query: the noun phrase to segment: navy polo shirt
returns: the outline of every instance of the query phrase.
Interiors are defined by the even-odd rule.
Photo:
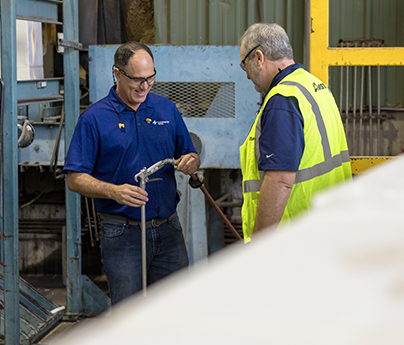
[[[260,155],[258,163],[259,171],[272,170],[297,171],[302,157],[305,145],[304,134],[304,121],[298,105],[297,99],[293,97],[285,97],[276,93],[267,103],[261,116],[262,131],[259,139]],[[298,68],[305,68],[300,64],[294,64],[289,66],[276,75],[272,82],[268,92],[284,78]]]
[[[136,111],[126,106],[117,96],[113,86],[108,95],[85,110],[79,117],[65,161],[64,170],[68,170],[87,173],[100,180],[118,185],[126,183],[139,186],[139,182],[135,182],[134,177],[142,168],[149,167],[159,161],[168,158],[178,159],[182,155],[196,151],[181,115],[174,104],[166,98],[150,93]],[[174,173],[174,167],[169,163],[148,178],[159,178],[163,180],[145,183],[149,200],[146,205],[146,219],[159,218],[166,218],[175,212],[179,198]],[[132,219],[141,220],[141,209],[119,204],[113,200],[107,199],[95,199],[95,205],[98,212],[121,215]],[[120,121],[124,124],[124,128],[119,128]]]

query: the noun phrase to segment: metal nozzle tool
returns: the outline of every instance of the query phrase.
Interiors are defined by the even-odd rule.
[[[136,174],[134,178],[136,182],[138,182],[138,178],[142,180],[142,179],[146,182],[158,180],[156,179],[151,180],[147,177],[149,176],[162,168],[165,164],[169,163],[173,165],[177,165],[177,163],[175,159],[168,158],[163,160],[162,160],[154,164],[148,168],[144,168],[137,174]]]
[[[169,163],[173,165],[178,165],[175,159],[168,158],[158,162],[154,164],[148,168],[144,167],[140,172],[136,174],[134,178],[137,183],[140,178],[140,188],[145,189],[145,183],[158,180],[162,180],[161,178],[151,179],[151,180],[147,177],[149,176],[157,171],[162,168],[165,164]],[[145,205],[141,205],[141,238],[142,244],[141,242],[142,252],[142,276],[143,296],[146,296],[147,280],[146,255],[146,216]]]

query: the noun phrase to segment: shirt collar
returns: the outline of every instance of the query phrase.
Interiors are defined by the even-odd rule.
[[[116,85],[115,85],[113,86],[112,86],[109,93],[109,97],[112,104],[116,111],[118,112],[118,103],[121,110],[122,111],[128,110],[133,112],[133,109],[125,104],[118,96],[116,93]],[[145,101],[141,103],[137,111],[138,111],[145,107],[149,108],[153,108],[150,91],[146,97]]]
[[[299,63],[295,63],[286,67],[286,68],[282,70],[274,77],[270,86],[266,94],[268,94],[273,87],[274,87],[283,79],[288,75],[295,71],[295,70],[300,68],[304,68],[304,66],[303,65]]]

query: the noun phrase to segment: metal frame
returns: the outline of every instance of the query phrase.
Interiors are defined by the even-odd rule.
[[[322,81],[328,85],[329,83],[329,66],[402,66],[404,62],[404,48],[398,47],[389,48],[383,47],[369,48],[371,47],[351,47],[347,48],[343,47],[337,48],[329,47],[329,0],[316,0],[310,2],[310,49],[309,56],[310,72]],[[374,162],[377,157],[356,157],[351,156],[351,164],[354,169],[357,169],[357,164],[358,158],[361,163],[360,173],[367,168],[373,166]],[[384,157],[376,161],[381,162],[386,160]],[[365,163],[366,159],[370,162]]]
[[[329,0],[316,0],[310,2],[310,72],[318,78],[328,85],[329,81],[329,66],[401,66],[404,62],[404,48],[399,47],[389,48],[384,47],[376,48],[337,48],[329,47]]]
[[[18,161],[17,128],[17,110],[19,89],[33,83],[25,82],[18,86],[17,81],[16,50],[16,19],[24,19],[59,24],[63,24],[64,36],[69,41],[78,42],[78,0],[51,1],[34,2],[27,0],[0,0],[1,10],[1,66],[5,92],[2,153],[1,170],[1,195],[0,222],[2,233],[2,244],[1,259],[5,266],[1,265],[0,272],[5,280],[1,290],[1,298],[4,302],[4,321],[1,326],[4,333],[6,345],[25,344],[39,335],[33,329],[37,328],[43,331],[50,327],[50,322],[55,322],[56,314],[58,319],[64,314],[54,310],[55,317],[46,318],[45,325],[36,321],[36,315],[26,311],[26,303],[24,298],[29,297],[46,308],[54,309],[56,305],[42,296],[34,289],[31,295],[27,294],[27,284],[19,277],[18,234]],[[69,216],[66,221],[67,235],[67,314],[75,316],[82,313],[83,309],[96,310],[105,309],[105,304],[101,296],[97,296],[97,290],[86,277],[81,276],[81,248],[80,195],[70,192],[66,189],[66,206]],[[64,86],[66,119],[65,124],[65,148],[69,145],[80,110],[79,69],[79,53],[74,49],[66,47],[64,55],[64,67],[65,71]],[[32,320],[33,335],[29,339],[24,336],[20,337],[20,331],[28,321],[28,327]],[[63,4],[63,23],[58,22],[58,17],[57,4]],[[38,98],[46,94],[47,90],[37,90],[40,94],[33,94]],[[32,92],[26,91],[32,97]],[[24,317],[24,321],[19,318]]]
[[[375,166],[386,162],[395,159],[395,157],[387,156],[373,156],[375,157],[367,156],[354,156],[356,157],[351,157],[351,162],[352,174],[353,176],[361,174],[368,169],[369,169]]]
[[[66,279],[67,291],[67,314],[72,315],[79,315],[82,311],[81,253],[81,214],[80,195],[69,191],[66,184],[66,217],[67,246],[66,250],[67,256],[67,275]],[[80,111],[79,86],[79,52],[72,48],[65,48],[64,56],[65,84],[65,147],[66,153],[69,146]],[[71,41],[78,42],[78,0],[63,1],[64,39]]]
[[[20,329],[19,321],[20,317],[19,302],[19,281],[18,258],[18,183],[17,138],[17,83],[16,52],[16,0],[1,0],[1,47],[2,57],[1,62],[2,76],[5,86],[5,96],[3,130],[3,159],[1,168],[3,172],[2,177],[2,205],[1,214],[3,221],[3,255],[2,260],[4,264],[4,269],[3,273],[4,279],[4,302],[4,323],[5,345],[14,345],[19,343],[20,335],[19,333]]]

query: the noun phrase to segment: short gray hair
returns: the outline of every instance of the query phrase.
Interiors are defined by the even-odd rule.
[[[257,23],[250,26],[239,40],[239,44],[244,46],[245,50],[248,51],[259,44],[259,48],[268,59],[272,61],[282,60],[283,58],[293,59],[293,49],[290,44],[288,36],[284,29],[279,25],[274,23],[270,24],[264,23]]]

